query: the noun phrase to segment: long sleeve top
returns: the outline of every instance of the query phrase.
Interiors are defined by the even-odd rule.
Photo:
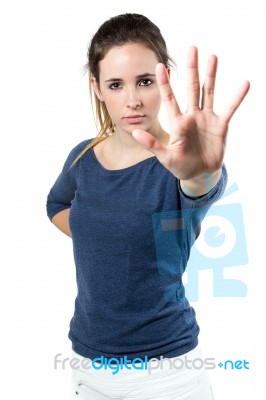
[[[117,170],[108,170],[99,162],[92,148],[69,170],[72,161],[92,139],[88,139],[75,146],[68,155],[61,172],[52,186],[47,199],[47,213],[50,220],[60,211],[70,207],[69,223],[72,236],[74,261],[76,269],[77,295],[75,301],[74,314],[70,322],[68,336],[72,343],[72,350],[85,357],[92,359],[103,356],[109,359],[115,357],[119,359],[126,355],[129,361],[135,358],[146,358],[174,357],[184,354],[197,346],[198,342],[199,327],[197,323],[195,311],[186,298],[182,278],[189,256],[191,247],[199,234],[201,222],[211,205],[223,195],[227,181],[227,172],[223,164],[222,175],[216,186],[203,196],[193,199],[183,193],[178,179],[158,161],[156,156],[141,161],[129,167]]]

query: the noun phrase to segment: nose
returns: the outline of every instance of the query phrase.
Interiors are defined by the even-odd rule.
[[[127,108],[134,110],[136,110],[140,108],[141,104],[141,102],[139,101],[137,102],[129,102],[131,103],[127,105]]]
[[[127,102],[127,108],[134,110],[136,110],[140,108],[142,104],[142,103],[138,95],[137,91],[130,91],[132,92],[128,93]]]

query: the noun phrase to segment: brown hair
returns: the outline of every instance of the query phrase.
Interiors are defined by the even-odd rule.
[[[139,43],[150,49],[156,54],[158,61],[162,63],[167,67],[174,62],[168,54],[166,44],[158,27],[145,16],[138,14],[126,13],[111,18],[103,23],[93,37],[87,52],[88,61],[83,68],[90,76],[94,77],[99,84],[99,63],[110,49],[115,46],[121,46],[127,43]],[[76,162],[92,147],[105,139],[114,132],[115,127],[107,110],[105,103],[100,101],[94,92],[96,119],[100,126],[100,130],[96,137],[84,148],[74,161],[72,165]],[[91,101],[92,99],[92,89],[90,85]]]

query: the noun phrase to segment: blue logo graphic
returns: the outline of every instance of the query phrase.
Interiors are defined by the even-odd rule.
[[[243,369],[250,369],[249,366],[249,362],[244,359],[245,360],[238,360],[234,361],[230,360],[226,360],[223,364],[221,361],[218,365],[222,370],[222,368],[226,370],[227,369],[233,370],[236,369],[238,370]]]
[[[191,209],[157,213],[153,214],[153,226],[156,246],[158,270],[160,274],[172,275],[174,283],[166,287],[164,294],[165,300],[174,302],[183,300],[198,301],[199,271],[212,269],[213,273],[213,297],[244,297],[248,294],[246,286],[242,281],[235,279],[227,279],[223,278],[224,268],[248,264],[248,259],[243,217],[242,206],[238,203],[220,205],[212,205],[208,210],[202,222],[194,226],[194,232],[201,232],[190,250],[189,246],[189,233],[190,227],[186,225],[190,222]],[[234,183],[224,194],[223,198],[239,189]],[[182,276],[185,269],[187,274],[187,284],[182,284]]]

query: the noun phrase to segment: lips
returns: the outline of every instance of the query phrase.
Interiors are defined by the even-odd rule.
[[[124,118],[131,118],[144,117],[144,115],[142,114],[134,114],[132,115],[127,116]]]
[[[137,123],[142,122],[145,117],[145,115],[132,115],[124,117],[129,123]]]

